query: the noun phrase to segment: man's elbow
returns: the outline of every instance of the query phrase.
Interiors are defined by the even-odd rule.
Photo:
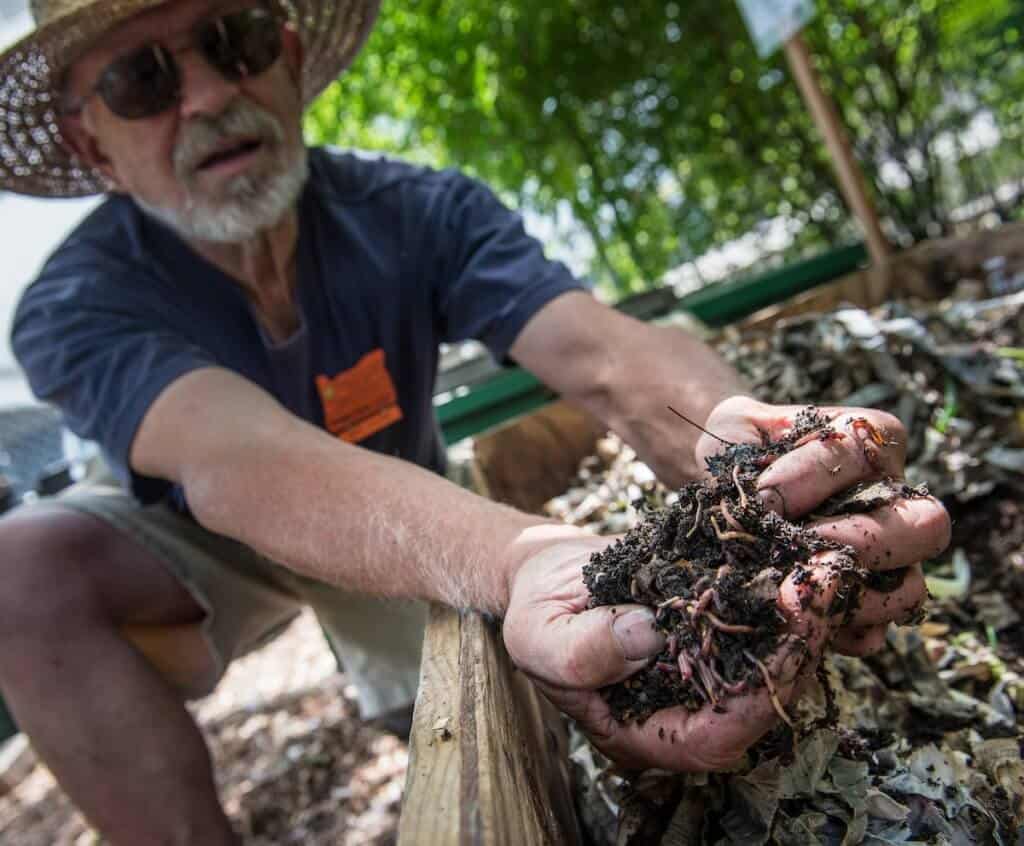
[[[233,537],[237,535],[237,519],[233,516],[244,509],[244,484],[238,471],[230,460],[224,458],[200,463],[184,468],[181,480],[185,500],[191,513],[197,522],[209,531]]]

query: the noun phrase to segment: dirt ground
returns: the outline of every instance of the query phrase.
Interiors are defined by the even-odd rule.
[[[393,736],[368,728],[357,719],[353,690],[339,671],[312,615],[306,613],[269,646],[235,663],[214,694],[193,706],[214,758],[222,803],[247,846],[283,846],[289,844],[346,846],[394,844],[407,762],[407,746]],[[0,843],[11,846],[96,846],[103,842],[76,811],[44,766],[40,765],[12,791],[0,799]]]

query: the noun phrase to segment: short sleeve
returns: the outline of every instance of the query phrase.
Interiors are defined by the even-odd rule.
[[[39,279],[26,291],[16,311],[11,334],[12,348],[36,396],[60,408],[70,429],[82,437],[100,444],[119,477],[144,504],[165,497],[171,486],[166,481],[140,476],[130,471],[129,454],[134,437],[149,407],[165,388],[187,372],[213,364],[203,350],[188,342],[166,322],[157,303],[138,293],[148,290],[144,271],[96,264],[92,259],[76,260],[75,255],[58,255],[45,266]]]
[[[430,217],[432,225],[428,248],[432,258],[423,265],[430,269],[442,339],[449,342],[474,339],[484,342],[497,361],[502,361],[524,326],[544,305],[564,293],[586,287],[562,263],[546,259],[540,242],[526,233],[521,217],[506,207],[482,184],[452,171],[440,173],[443,182]]]

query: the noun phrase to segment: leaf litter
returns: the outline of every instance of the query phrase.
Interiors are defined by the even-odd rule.
[[[915,627],[890,627],[885,650],[865,660],[828,654],[818,684],[790,715],[795,731],[783,724],[749,751],[744,768],[730,774],[621,773],[574,730],[573,760],[580,817],[594,844],[685,846],[701,844],[1021,844],[1024,836],[1024,556],[1024,293],[980,301],[968,284],[940,304],[896,300],[872,311],[850,308],[788,320],[766,330],[727,331],[717,345],[763,400],[778,404],[822,403],[882,408],[896,414],[908,429],[907,486],[864,487],[818,511],[876,508],[880,498],[927,490],[943,499],[955,522],[951,551],[925,566],[930,592],[926,621]],[[730,691],[762,683],[754,661],[766,657],[780,633],[772,588],[817,545],[808,533],[760,510],[750,492],[766,443],[744,454],[726,450],[709,478],[675,492],[664,489],[628,446],[609,435],[583,463],[574,486],[548,504],[548,513],[603,534],[628,532],[627,537],[591,562],[586,575],[596,603],[641,602],[659,606],[658,622],[670,635],[670,649],[630,682],[604,691],[620,719],[643,719],[657,708],[676,704],[695,709],[715,695],[726,708]],[[867,576],[845,550],[835,550],[849,608]],[[821,436],[829,427],[808,410],[800,437]],[[692,656],[715,664],[701,671]]]

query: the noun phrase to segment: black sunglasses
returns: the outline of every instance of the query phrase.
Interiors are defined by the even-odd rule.
[[[112,112],[124,119],[141,119],[157,115],[179,100],[181,89],[181,76],[172,52],[159,43],[151,43],[116,59],[105,68],[90,93],[61,109],[67,114],[79,113],[91,94],[99,94]],[[256,7],[210,19],[200,24],[193,32],[194,44],[208,63],[227,79],[234,81],[265,72],[282,53],[281,22],[268,8]]]

